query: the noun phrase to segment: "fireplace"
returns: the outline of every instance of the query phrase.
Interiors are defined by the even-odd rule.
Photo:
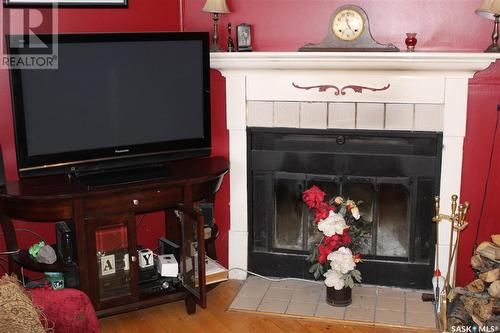
[[[315,130],[272,128],[248,128],[249,219],[249,245],[248,266],[251,271],[264,275],[286,277],[313,278],[305,258],[312,244],[316,243],[319,236],[306,208],[301,199],[302,192],[313,185],[318,185],[331,196],[337,195],[363,201],[360,207],[362,215],[371,225],[371,231],[363,240],[364,263],[358,266],[363,274],[363,283],[418,288],[431,288],[429,276],[432,276],[435,238],[434,227],[431,221],[434,194],[439,192],[439,178],[441,158],[442,135],[438,132],[380,131],[352,130]]]
[[[313,130],[336,131],[340,129],[352,130],[354,134],[367,130],[381,131],[382,135],[402,134],[401,140],[409,132],[417,135],[421,132],[436,132],[432,146],[437,147],[435,161],[441,156],[440,172],[433,174],[439,184],[432,183],[433,188],[428,193],[436,191],[442,198],[441,207],[450,207],[450,195],[460,193],[462,151],[466,121],[468,80],[475,72],[486,68],[496,59],[496,55],[479,53],[409,53],[261,52],[211,54],[211,66],[221,72],[226,79],[226,106],[230,145],[230,203],[229,268],[255,268],[249,253],[254,245],[252,218],[253,210],[249,209],[249,193],[254,185],[249,170],[249,143],[254,132],[253,127],[260,127],[265,132],[269,127],[278,133],[282,127],[301,134]],[[414,242],[422,242],[410,229],[408,245],[389,249],[377,248],[372,237],[372,253],[393,253],[394,259],[406,258],[407,264],[433,262],[432,235],[424,240],[429,246],[425,254],[416,254]],[[276,190],[287,193],[300,191],[299,183],[307,186],[309,178],[318,176],[317,171],[301,170],[303,181],[289,180],[278,171]],[[338,184],[340,193],[349,181],[348,176],[358,185],[359,176],[342,173],[326,173],[329,184]],[[403,180],[399,183],[384,183],[396,197],[405,196],[400,193],[425,189]],[[438,246],[440,253],[449,253],[450,224],[440,223]],[[307,237],[307,229],[301,234],[285,235],[278,241],[279,245],[286,248],[288,257],[293,258],[299,246],[285,245],[298,237]],[[291,210],[300,213],[302,205],[279,205],[280,219]],[[365,186],[377,187],[381,176],[364,175]],[[407,203],[407,210],[401,210],[400,215],[416,214],[421,210]],[[229,277],[244,280],[247,275],[244,271],[232,270]],[[446,256],[440,255],[438,264],[442,272],[447,270]],[[418,220],[428,220],[428,215],[409,222],[409,228],[418,228]],[[384,214],[388,209],[381,210],[384,200],[378,198],[378,209],[375,204],[372,209]],[[386,260],[375,260],[380,270],[388,270],[384,266]],[[295,157],[291,161],[308,163],[306,157]],[[406,275],[415,286],[419,283],[416,277]],[[278,275],[281,267],[277,266],[269,275]],[[385,281],[379,284],[400,284],[395,282]],[[451,282],[455,279],[451,267]],[[442,135],[442,146],[438,143]],[[265,182],[265,176],[258,180]],[[286,176],[294,172],[284,172]]]

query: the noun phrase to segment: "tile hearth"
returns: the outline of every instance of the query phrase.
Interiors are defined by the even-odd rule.
[[[326,294],[326,289],[322,283],[318,283],[292,280],[276,282],[272,282],[258,277],[250,276],[242,285],[237,295],[228,310],[245,311],[252,311],[305,317],[326,318],[341,320],[356,321],[377,324],[432,328],[436,327],[435,323],[434,308],[432,303],[422,302],[421,297],[422,292],[431,292],[372,286],[357,286],[353,289],[352,304],[347,307],[334,307],[327,304],[325,300]]]

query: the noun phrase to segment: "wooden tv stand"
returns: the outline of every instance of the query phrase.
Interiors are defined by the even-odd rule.
[[[227,159],[219,157],[165,163],[165,177],[153,180],[90,189],[66,175],[57,175],[29,178],[7,183],[5,187],[0,187],[0,215],[8,252],[19,250],[12,219],[16,219],[40,223],[60,221],[66,221],[72,225],[76,244],[76,266],[67,265],[58,261],[52,265],[39,264],[30,258],[25,249],[9,257],[9,271],[19,273],[20,266],[39,272],[53,271],[66,272],[76,268],[79,276],[79,288],[90,297],[100,317],[181,299],[185,299],[188,312],[194,313],[196,303],[206,307],[205,267],[204,262],[205,251],[204,237],[195,237],[203,234],[203,216],[192,208],[194,202],[204,199],[212,199],[229,167]],[[165,211],[165,231],[169,238],[181,245],[180,280],[176,287],[161,291],[144,293],[139,286],[135,215],[155,211]],[[114,263],[106,271],[104,263]],[[197,248],[197,257],[193,252],[193,246]],[[195,271],[194,267],[201,267]]]

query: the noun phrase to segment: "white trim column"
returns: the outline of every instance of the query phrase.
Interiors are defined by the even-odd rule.
[[[447,78],[445,84],[445,105],[443,125],[443,142],[441,176],[440,185],[441,207],[441,213],[451,215],[451,195],[458,194],[460,203],[462,203],[468,198],[460,198],[463,154],[463,146],[466,128],[468,89],[468,80],[471,76],[463,78]],[[451,224],[449,221],[441,221],[439,224],[438,247],[435,251],[439,251],[439,261],[437,265],[444,277],[447,271],[450,245],[453,246],[456,240],[456,232],[454,232],[452,245],[450,244]],[[454,286],[456,267],[456,260],[452,265],[450,272],[450,280]]]
[[[248,253],[248,216],[247,193],[247,151],[246,128],[246,80],[245,76],[236,75],[227,77],[226,82],[227,127],[229,131],[230,147],[230,212],[231,220],[229,234],[229,251],[228,255],[229,263],[229,269],[236,268],[247,269]],[[231,270],[229,276],[232,279],[246,279],[247,275],[245,272],[238,270]]]

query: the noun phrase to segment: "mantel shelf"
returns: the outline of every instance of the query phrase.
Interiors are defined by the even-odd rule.
[[[499,58],[499,54],[490,53],[438,52],[310,52],[242,52],[240,53],[211,53],[211,67],[222,72],[229,71],[284,70],[339,70],[343,71],[352,70],[368,70],[372,71],[389,70],[414,71],[457,72],[463,72],[467,77],[477,71],[485,69]]]

